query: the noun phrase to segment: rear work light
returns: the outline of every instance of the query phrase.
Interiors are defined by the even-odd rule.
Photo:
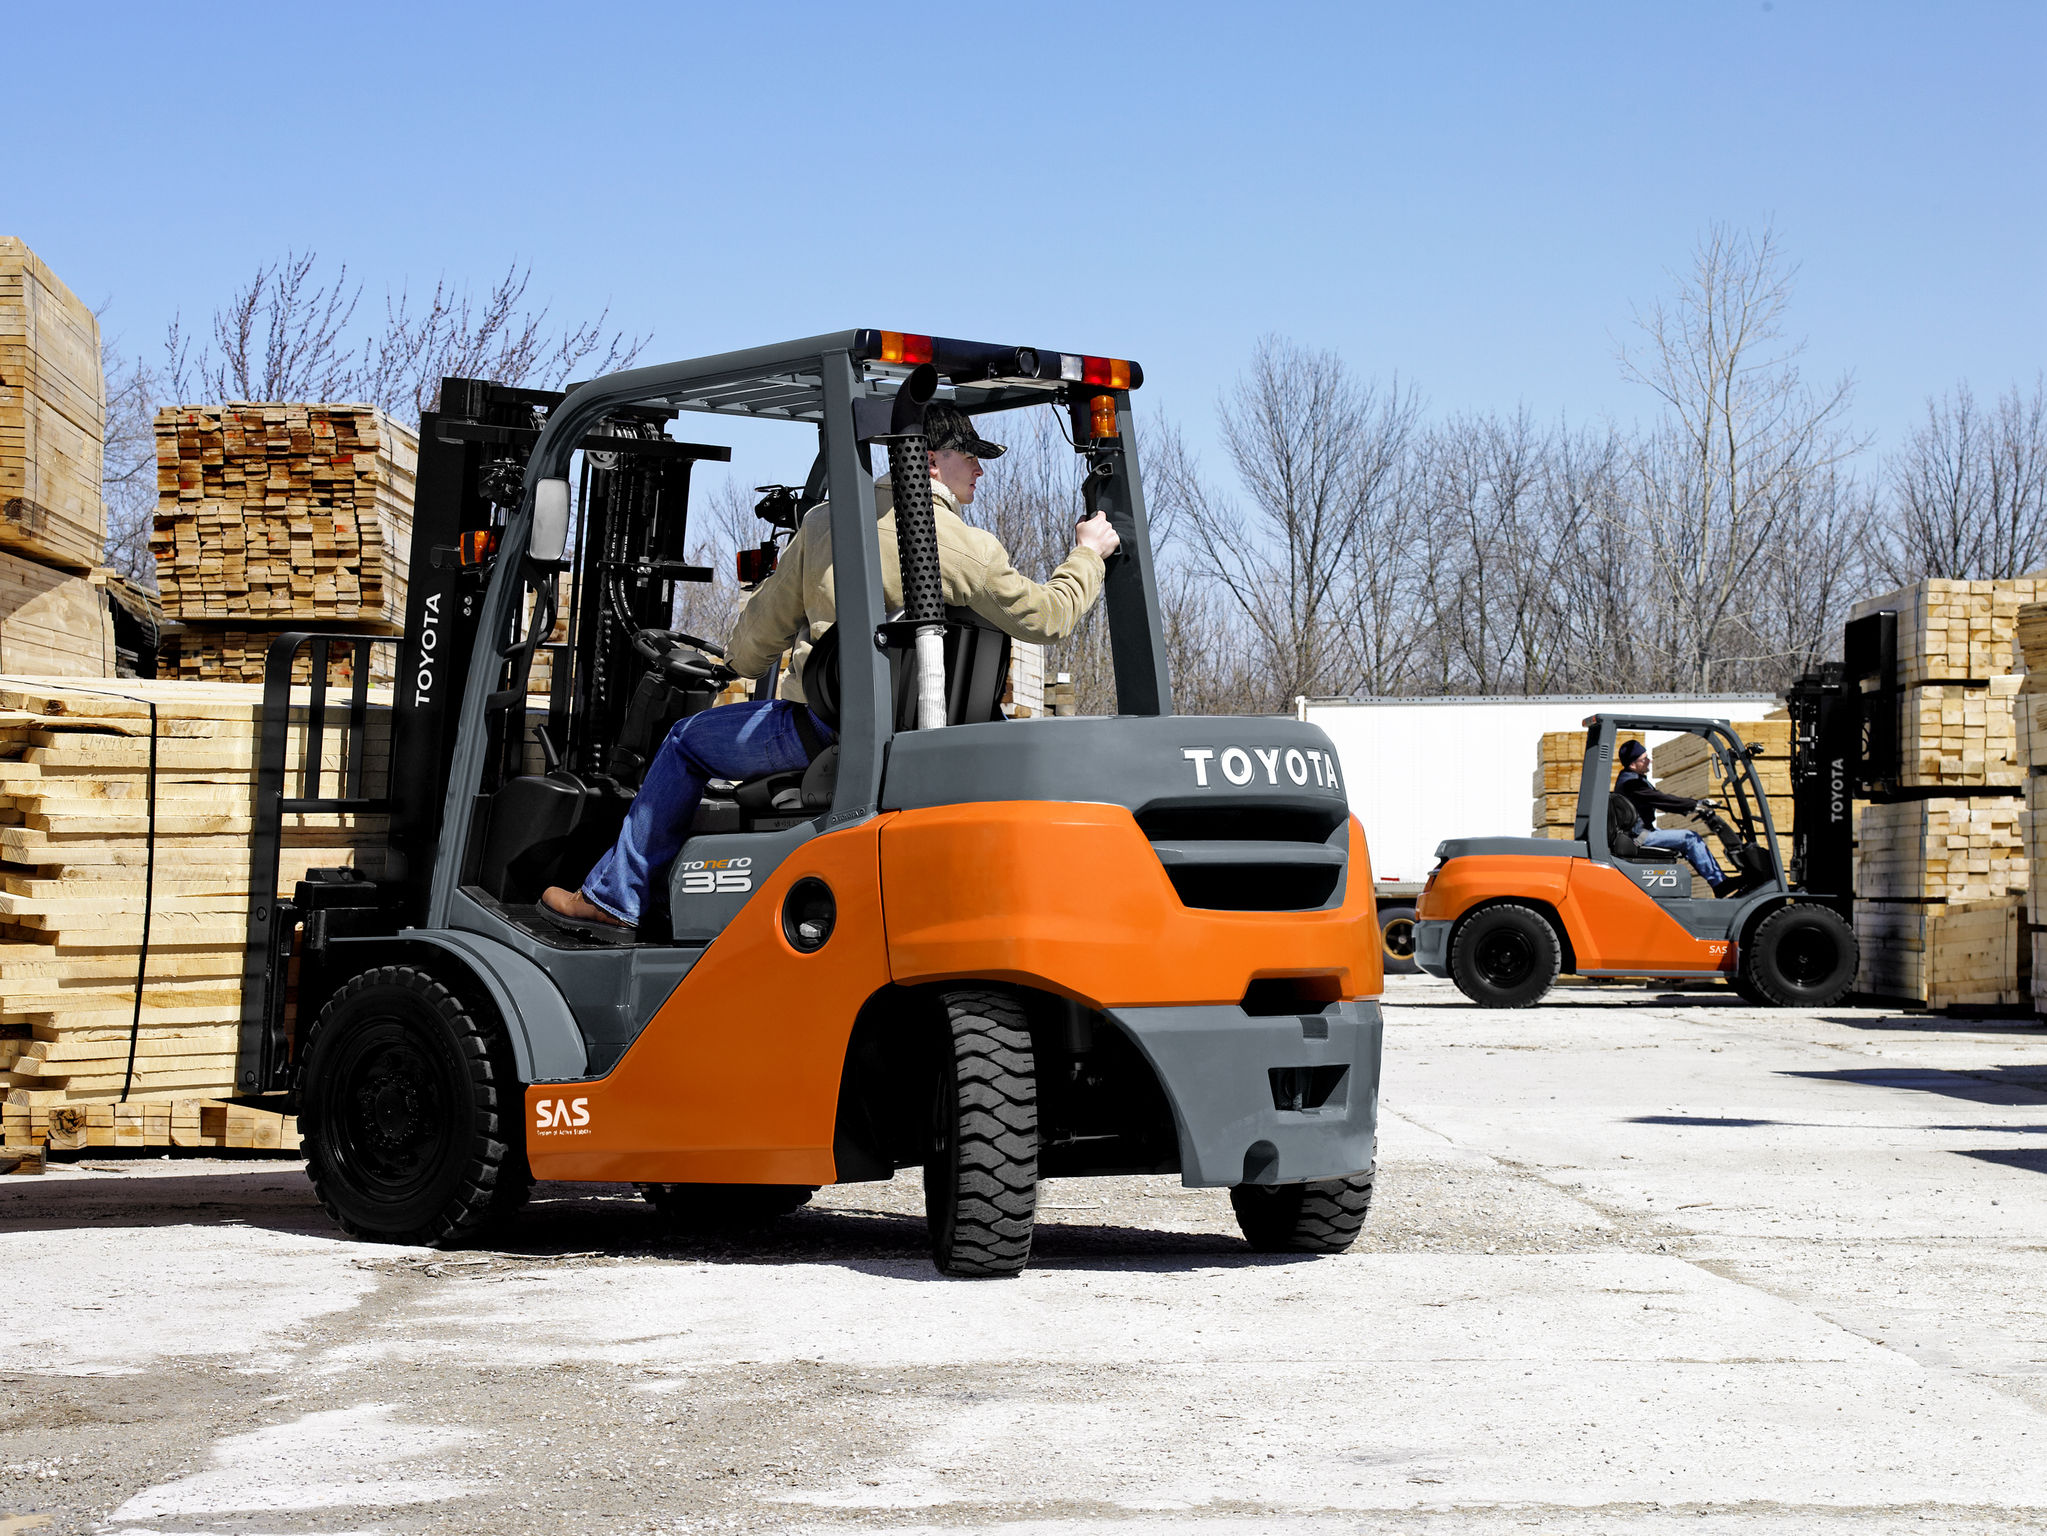
[[[892,332],[884,330],[881,334],[881,356],[883,362],[893,364],[919,365],[932,361],[932,338],[928,335]]]

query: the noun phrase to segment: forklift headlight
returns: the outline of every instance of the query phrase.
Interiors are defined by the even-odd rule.
[[[801,953],[812,953],[822,948],[832,934],[836,918],[836,902],[828,886],[816,877],[805,877],[794,884],[785,897],[782,918],[785,936],[791,946]]]

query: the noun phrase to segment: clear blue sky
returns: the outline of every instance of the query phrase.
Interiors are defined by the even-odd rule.
[[[1706,224],[1774,225],[1802,269],[1792,315],[1813,375],[1856,374],[1858,424],[1894,442],[1928,394],[1964,378],[1991,394],[2047,363],[2047,4],[1418,4],[373,6],[344,5],[23,7],[7,23],[9,163],[0,183],[0,231],[24,236],[132,347],[154,346],[173,310],[201,318],[259,261],[309,246],[370,282],[487,281],[517,257],[561,317],[595,311],[655,336],[650,361],[860,324],[1133,356],[1147,367],[1146,403],[1183,421],[1212,459],[1212,403],[1264,331],[1337,349],[1359,370],[1413,380],[1435,406],[1633,418],[1646,408],[1612,361],[1633,306],[1656,300]]]

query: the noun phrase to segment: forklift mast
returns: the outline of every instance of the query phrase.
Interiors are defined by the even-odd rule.
[[[1846,915],[1853,902],[1854,800],[1885,800],[1897,795],[1902,774],[1899,755],[1895,612],[1887,610],[1850,621],[1844,628],[1844,659],[1801,676],[1785,692],[1793,729],[1791,775],[1795,813],[1791,882],[1796,888],[1826,898]]]
[[[395,903],[405,923],[422,921],[439,839],[446,783],[488,582],[507,513],[521,499],[528,460],[548,417],[567,395],[451,377],[443,381],[438,410],[422,414],[406,624],[399,651],[392,729],[391,840]],[[614,771],[613,750],[643,664],[631,654],[633,633],[670,624],[677,582],[710,582],[711,571],[685,563],[690,470],[698,460],[729,461],[730,448],[672,441],[661,433],[674,410],[629,407],[605,416],[586,433],[577,502],[584,529],[568,593],[568,640],[552,642],[553,622],[533,628],[530,645],[518,644],[522,613],[498,645],[508,658],[500,689],[524,697],[535,652],[547,648],[553,661],[543,751],[574,773],[598,778]],[[530,726],[521,708],[508,708],[492,743],[491,771],[522,754]]]

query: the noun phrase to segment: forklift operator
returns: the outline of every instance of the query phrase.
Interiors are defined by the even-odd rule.
[[[1690,815],[1709,802],[1671,795],[1657,790],[1647,776],[1652,763],[1651,755],[1641,741],[1631,740],[1623,743],[1617,754],[1624,770],[1613,785],[1615,793],[1626,797],[1636,810],[1638,820],[1632,834],[1637,846],[1679,852],[1710,885],[1716,897],[1731,893],[1734,887],[1700,834],[1688,829],[1657,829],[1654,820],[1659,811]]]
[[[687,716],[671,730],[646,772],[615,845],[595,864],[579,892],[550,886],[538,903],[541,915],[574,932],[623,941],[632,937],[653,882],[680,852],[709,778],[736,780],[803,768],[835,738],[832,729],[808,708],[799,683],[811,644],[833,625],[835,613],[829,504],[812,508],[774,570],[741,612],[729,648],[729,662],[740,676],[760,676],[788,649],[792,655],[777,698],[733,704]],[[1077,525],[1075,547],[1046,583],[1038,584],[1018,573],[999,539],[963,521],[959,508],[972,503],[982,464],[1007,450],[978,436],[966,412],[936,401],[924,413],[944,601],[973,609],[1013,638],[1041,643],[1061,641],[1076,629],[1102,589],[1106,557],[1118,549],[1119,537],[1099,511]],[[903,605],[890,476],[875,482],[884,602],[891,612]]]

